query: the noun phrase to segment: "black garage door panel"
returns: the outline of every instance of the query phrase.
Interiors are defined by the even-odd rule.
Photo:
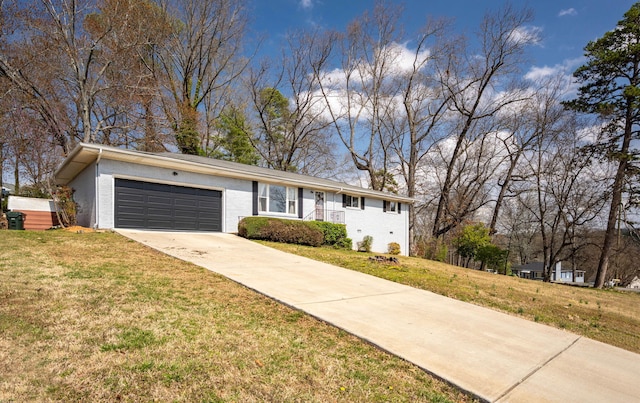
[[[208,231],[221,231],[221,192],[213,190],[192,188],[179,186],[158,184],[124,179],[115,179],[115,228],[135,228]]]

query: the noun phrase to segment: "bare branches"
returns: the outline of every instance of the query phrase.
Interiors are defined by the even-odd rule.
[[[318,93],[319,84],[313,71],[322,70],[326,65],[331,49],[331,36],[314,31],[309,33],[298,32],[290,34],[287,39],[287,46],[282,53],[282,62],[267,60],[261,64],[260,68],[251,70],[248,85],[256,123],[254,146],[268,166],[280,170],[293,170],[309,174],[320,174],[327,175],[334,164],[333,142],[329,135],[330,120],[325,115],[326,107]]]
[[[246,11],[241,3],[228,0],[214,0],[196,1],[178,0],[163,7],[178,18],[174,25],[170,41],[157,54],[162,71],[161,84],[164,89],[161,93],[165,114],[175,133],[177,142],[182,152],[194,154],[200,154],[202,139],[199,134],[200,120],[200,111],[204,106],[208,121],[218,117],[224,105],[220,101],[228,99],[228,92],[248,65],[248,61],[242,57],[244,35],[247,22]]]
[[[500,110],[523,98],[515,88],[505,91],[501,97],[494,88],[500,81],[504,87],[504,82],[520,65],[524,47],[530,42],[521,40],[517,34],[531,18],[531,13],[526,10],[515,10],[507,7],[498,13],[486,15],[480,29],[481,47],[479,55],[469,52],[453,56],[446,65],[446,69],[441,71],[441,82],[451,101],[449,105],[450,111],[459,121],[455,144],[450,157],[446,175],[442,185],[441,195],[435,215],[432,235],[438,237],[447,232],[451,226],[445,225],[447,208],[450,202],[454,170],[457,161],[460,157],[463,145],[470,136],[481,136],[485,134],[480,130],[476,130],[480,121],[493,118]]]

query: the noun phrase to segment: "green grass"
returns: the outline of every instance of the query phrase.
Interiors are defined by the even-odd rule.
[[[640,354],[640,293],[572,287],[558,284],[545,283],[482,272],[418,258],[398,257],[399,264],[389,264],[374,262],[368,259],[372,254],[326,248],[317,248],[269,242],[260,242],[267,246],[408,285],[467,302],[497,310],[562,329]]]
[[[418,368],[346,333],[273,301],[206,270],[171,258],[111,233],[91,233],[2,231],[0,254],[0,402],[23,401],[151,401],[249,402],[256,401],[454,402],[473,400]]]

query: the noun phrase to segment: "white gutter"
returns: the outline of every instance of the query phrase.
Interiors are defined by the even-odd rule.
[[[98,155],[96,159],[95,178],[95,189],[96,211],[96,216],[94,225],[95,229],[100,228],[99,223],[100,216],[99,199],[100,192],[99,191],[99,165],[102,155],[103,149],[100,147]]]

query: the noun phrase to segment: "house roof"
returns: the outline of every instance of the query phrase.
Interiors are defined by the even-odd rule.
[[[81,172],[95,161],[99,162],[102,158],[126,162],[218,176],[249,180],[257,180],[277,184],[311,188],[315,190],[330,191],[338,193],[346,193],[413,204],[414,199],[384,192],[367,189],[332,180],[313,177],[296,173],[279,171],[271,169],[198,156],[173,153],[152,153],[123,149],[104,145],[85,143],[80,143],[71,152],[56,171],[55,176],[56,183],[60,185],[66,185],[70,182]]]
[[[542,272],[544,268],[544,266],[543,262],[531,262],[524,265],[513,267],[514,270],[525,271]]]

